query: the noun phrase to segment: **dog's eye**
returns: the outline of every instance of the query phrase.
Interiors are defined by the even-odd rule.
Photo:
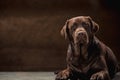
[[[76,27],[77,29],[77,25],[78,24],[74,23],[71,30],[74,31],[75,31]]]
[[[88,23],[84,22],[82,24],[83,27],[88,27],[90,25]]]
[[[72,26],[72,29],[70,30],[75,31],[76,27],[77,26]]]
[[[79,24],[75,23],[74,22],[73,26],[77,26]]]

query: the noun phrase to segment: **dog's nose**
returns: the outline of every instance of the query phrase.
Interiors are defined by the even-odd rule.
[[[87,38],[86,33],[84,32],[78,33],[78,37],[77,35],[78,40],[86,40]]]
[[[82,37],[86,35],[85,32],[82,32],[78,33],[78,36]]]
[[[82,36],[84,35],[84,33],[80,33],[77,35]]]

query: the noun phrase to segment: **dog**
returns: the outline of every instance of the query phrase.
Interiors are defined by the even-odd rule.
[[[66,61],[67,63],[67,68],[55,74],[57,75],[55,79],[56,80],[110,80],[114,77],[115,73],[116,73],[119,71],[119,67],[118,62],[116,58],[111,49],[98,39],[95,35],[99,29],[99,25],[94,21],[93,21],[91,17],[87,16],[80,16],[72,18],[68,20],[67,20],[61,31],[61,35],[65,37],[69,42],[67,53]]]

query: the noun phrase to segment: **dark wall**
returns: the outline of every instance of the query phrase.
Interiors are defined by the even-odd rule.
[[[120,36],[119,25],[119,20],[120,16],[118,15],[119,13],[119,9],[117,6],[113,7],[114,4],[108,5],[109,1],[108,0],[104,1],[104,0],[100,2],[99,0],[42,0],[44,1],[38,0],[1,0],[0,3],[0,71],[41,71],[56,70],[65,68],[66,64],[65,60],[67,47],[67,41],[65,41],[63,37],[60,36],[60,30],[64,24],[67,19],[71,18],[76,16],[87,15],[91,16],[99,25],[100,26],[100,30],[96,35],[106,44],[112,48],[119,61],[120,61],[119,56],[120,41],[119,34]]]

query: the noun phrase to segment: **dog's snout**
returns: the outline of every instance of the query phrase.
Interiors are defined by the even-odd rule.
[[[88,37],[87,33],[84,28],[77,28],[74,34],[73,39],[74,37],[74,42],[76,43],[80,43],[84,44],[88,43]]]
[[[82,37],[86,36],[86,33],[84,32],[79,32],[78,35],[80,37]]]
[[[85,32],[81,32],[83,33],[78,33],[78,37],[77,35],[78,40],[86,40],[87,37]]]
[[[86,35],[83,33],[78,33],[79,37],[80,36]]]
[[[88,42],[88,38],[86,32],[82,31],[81,33],[81,31],[77,33],[75,41],[80,43],[84,43],[83,44]]]

